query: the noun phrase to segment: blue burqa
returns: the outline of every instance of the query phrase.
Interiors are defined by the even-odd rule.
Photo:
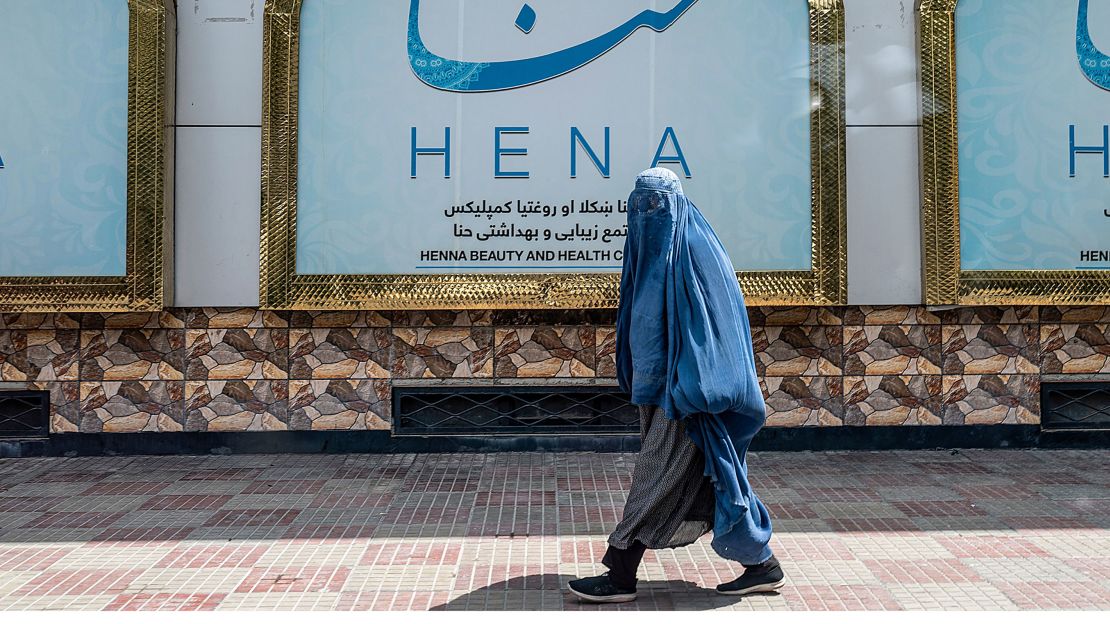
[[[661,406],[668,418],[684,420],[690,440],[706,455],[705,472],[714,485],[716,501],[712,546],[720,556],[748,566],[770,559],[771,522],[767,509],[751,489],[747,478],[746,453],[750,443],[767,418],[755,368],[751,334],[742,295],[732,263],[715,233],[694,204],[684,195],[679,179],[667,169],[657,168],[640,173],[628,204],[628,235],[625,246],[617,325],[617,375],[622,390],[631,394],[633,404]]]

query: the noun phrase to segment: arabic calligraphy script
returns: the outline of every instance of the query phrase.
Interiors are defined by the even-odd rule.
[[[1097,48],[1090,34],[1089,19],[1089,0],[1080,0],[1079,4],[1076,37],[1077,52],[1081,68],[1085,76],[1094,84],[1103,89],[1110,90],[1110,57]]]
[[[443,212],[449,218],[459,215],[484,216],[491,221],[495,215],[511,215],[514,211],[522,218],[533,216],[538,218],[571,217],[577,214],[583,215],[590,214],[608,217],[615,213],[622,214],[627,213],[627,201],[621,200],[616,202],[592,200],[572,200],[562,206],[533,201],[510,200],[501,205],[484,199],[480,202],[472,201],[462,205],[456,205]],[[549,228],[526,228],[503,222],[498,226],[491,223],[486,233],[456,223],[453,230],[455,238],[474,238],[483,242],[495,238],[522,238],[530,242],[538,240],[549,241],[602,241],[607,245],[619,238],[627,237],[627,226],[610,228],[603,228],[599,226],[585,227],[576,222],[572,230],[560,231]]]
[[[411,69],[420,80],[433,88],[454,92],[486,92],[513,89],[543,82],[574,71],[601,57],[617,46],[639,29],[646,27],[656,32],[663,32],[675,24],[699,0],[681,0],[668,12],[645,10],[606,33],[582,43],[548,54],[531,58],[506,61],[474,62],[446,58],[432,52],[425,46],[419,24],[420,0],[410,0],[408,31],[408,53]],[[536,22],[535,12],[527,3],[516,21],[516,26],[526,33],[530,33]]]

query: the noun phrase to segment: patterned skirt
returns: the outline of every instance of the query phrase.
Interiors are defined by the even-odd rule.
[[[689,545],[713,529],[715,498],[712,482],[705,474],[705,457],[689,438],[682,422],[668,419],[661,408],[654,406],[639,406],[642,447],[636,461],[631,487],[621,520],[609,538],[609,545],[626,550],[635,540],[652,549],[676,548]]]

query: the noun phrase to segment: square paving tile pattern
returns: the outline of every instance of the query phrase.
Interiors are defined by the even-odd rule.
[[[1110,609],[1110,451],[1043,450],[751,453],[749,462],[753,483],[771,510],[776,532],[772,543],[789,581],[780,593],[743,598],[718,596],[712,588],[739,575],[743,567],[714,555],[707,537],[682,549],[649,551],[641,568],[638,601],[620,606],[582,605],[564,589],[570,579],[600,572],[608,532],[619,519],[636,458],[634,454],[564,453],[384,455],[272,455],[0,459],[0,610],[929,610]]]

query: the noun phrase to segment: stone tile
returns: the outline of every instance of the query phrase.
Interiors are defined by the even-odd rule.
[[[216,608],[227,597],[227,593],[192,593],[148,592],[130,593],[120,594],[107,605],[103,607],[103,611],[210,611]]]
[[[1039,424],[1039,378],[1031,375],[979,375],[947,376],[943,376],[943,421],[945,425],[998,424]]]
[[[2,607],[6,610],[25,611],[49,609],[54,610],[79,611],[100,611],[107,607],[112,601],[112,595],[101,596],[95,595],[65,595],[44,597],[40,595],[13,595],[10,599],[4,602]]]
[[[80,379],[84,381],[157,380],[184,380],[184,331],[175,329],[104,329],[104,330],[81,330]]]
[[[596,377],[613,378],[617,376],[616,360],[617,336],[615,327],[598,327],[595,336],[596,352]]]
[[[881,582],[911,585],[925,583],[977,583],[983,581],[972,569],[958,559],[952,558],[939,558],[937,559],[924,559],[910,562],[879,559],[865,562],[867,566]]]
[[[1059,610],[1110,610],[1110,592],[1107,592],[1105,582],[1065,580],[1059,581],[1046,581],[1042,579],[1016,581],[998,580],[993,584],[1020,609]]]
[[[887,588],[876,585],[800,585],[793,587],[789,585],[781,592],[791,609],[821,611],[891,611],[900,609],[900,605]]]
[[[1041,306],[1040,311],[1040,319],[1042,323],[1085,324],[1110,324],[1110,306]]]
[[[395,378],[469,378],[493,376],[493,346],[494,332],[492,328],[403,328],[395,327],[392,331],[393,336],[392,355],[392,373]]]
[[[1018,610],[1018,606],[1007,598],[999,588],[984,582],[965,582],[956,583],[950,582],[937,583],[927,582],[910,585],[899,585],[892,588],[891,592],[902,609],[914,611],[1011,611]]]
[[[286,312],[261,310],[254,308],[188,308],[187,325],[188,329],[230,329],[253,328],[286,328],[290,326]]]
[[[181,421],[183,381],[136,381],[80,382],[80,432],[85,433],[114,433],[149,432],[165,430],[165,423]]]
[[[784,307],[777,307],[764,306],[760,307],[748,307],[749,322],[753,327],[760,326],[842,325],[844,314],[849,308],[825,307],[806,307],[802,306]]]
[[[44,390],[50,392],[50,418],[49,427],[50,433],[75,433],[80,431],[81,415],[80,384],[76,382],[38,382],[31,385],[31,389]]]
[[[175,430],[198,431],[256,431],[289,429],[287,416],[288,382],[264,380],[237,380],[233,381],[190,381],[185,384],[185,398],[184,416]],[[170,425],[162,429],[169,430]]]
[[[346,328],[318,329],[290,329],[290,377],[296,379],[353,379],[388,378],[391,373],[391,359],[392,332],[386,328]]]
[[[88,569],[76,571],[55,571],[44,573],[23,585],[16,593],[19,594],[41,596],[62,595],[92,595],[121,592],[141,573],[135,570],[119,571],[108,568],[106,569]]]
[[[902,485],[895,487],[880,487],[876,488],[877,493],[881,496],[884,501],[891,502],[924,501],[951,501],[962,500],[961,494],[949,488],[931,485]]]
[[[60,329],[48,329],[44,330],[0,330],[0,381],[73,381],[78,379],[79,334],[78,330]]]
[[[352,573],[344,589],[350,591],[377,591],[381,592],[402,591],[418,586],[422,589],[431,590],[450,590],[455,583],[454,572],[458,567],[453,566],[415,566],[401,564],[397,565],[373,565],[356,568]]]
[[[1053,558],[1023,557],[1019,559],[1003,559],[999,558],[983,559],[966,559],[965,562],[980,575],[990,580],[1007,582],[1018,581],[1038,582],[1051,581],[1074,581],[1081,582],[1090,580],[1081,573],[1063,564],[1059,559]]]
[[[807,325],[790,327],[770,326],[752,328],[752,335],[757,374],[769,376],[840,376],[843,350],[843,330],[838,326]]]
[[[287,379],[289,358],[288,351],[289,331],[284,329],[250,328],[228,329],[186,330],[186,379],[191,381],[246,379]]]
[[[336,592],[343,587],[351,572],[350,568],[344,567],[292,566],[274,566],[251,569],[249,576],[234,590],[241,593],[264,592],[292,593],[309,592]]]
[[[1044,353],[1041,372],[1047,374],[1089,374],[1110,373],[1110,323],[1105,324],[1043,324],[1040,329],[1041,345]]]
[[[341,601],[344,596],[341,592],[317,591],[286,591],[282,589],[254,593],[238,592],[230,593],[215,609],[219,611],[259,612],[268,611],[286,611],[325,612],[342,610]]]
[[[759,380],[766,399],[767,413],[766,426],[841,426],[844,411],[843,396],[843,383],[840,377],[766,377]]]
[[[80,315],[69,313],[0,313],[0,330],[34,330],[57,329],[80,329]]]
[[[359,329],[369,327],[389,327],[390,319],[386,316],[389,312],[365,311],[290,311],[289,316],[289,327],[294,328],[340,328]]]
[[[924,425],[941,424],[943,387],[941,375],[921,375],[917,376],[884,376],[844,377],[845,424],[877,426],[890,425]]]
[[[940,325],[869,325],[869,326],[844,326],[844,373],[848,375],[934,375],[941,373],[942,332]]]
[[[391,401],[390,383],[388,379],[366,379],[362,380],[341,380],[289,381],[289,424],[291,429],[306,430],[389,430]]]
[[[401,310],[399,311],[386,311],[381,313],[393,325],[399,327],[457,327],[490,326],[492,322],[493,311],[489,310],[464,310],[458,311],[442,310],[438,311],[418,310]]]
[[[537,328],[495,329],[495,358],[494,373],[496,377],[594,377],[596,367],[595,330],[591,328],[567,327],[541,327]]]
[[[545,310],[494,310],[491,319],[494,326],[571,326],[594,325],[615,325],[617,318],[617,309],[567,309]]]
[[[945,375],[994,374],[1035,374],[1039,372],[1040,360],[1040,342],[1038,326],[1029,324],[1011,325],[946,325],[943,329],[944,344],[943,371]]]
[[[166,309],[160,312],[93,313],[85,313],[80,315],[81,328],[101,330],[110,329],[184,329],[186,310],[180,309]]]
[[[1040,319],[1040,308],[1036,306],[972,306],[970,307],[959,307],[936,312],[944,325],[1037,324]]]
[[[844,319],[844,325],[934,325],[941,323],[940,316],[920,306],[902,306],[862,306],[845,308]]]

